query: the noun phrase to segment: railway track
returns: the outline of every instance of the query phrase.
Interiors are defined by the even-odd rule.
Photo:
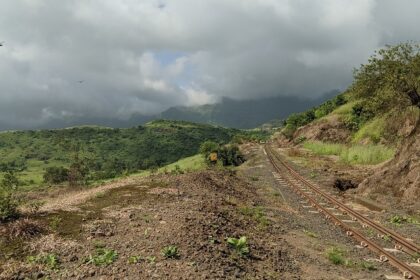
[[[317,209],[316,212],[322,214],[329,220],[344,230],[348,236],[353,238],[360,242],[359,246],[367,248],[375,253],[379,255],[379,260],[383,262],[388,262],[401,271],[404,279],[416,279],[420,280],[420,273],[416,268],[417,265],[420,269],[420,247],[397,233],[375,222],[349,207],[331,195],[322,190],[317,186],[303,177],[288,164],[268,145],[265,145],[265,151],[270,161],[285,183],[292,188],[292,190],[306,200],[311,208]],[[363,229],[375,230],[378,234],[379,238],[386,238],[389,242],[393,242],[394,246],[391,250],[383,247],[380,243],[367,236]],[[413,263],[407,262],[407,259],[412,259],[417,257],[417,263]],[[394,253],[404,252],[405,257],[397,257]],[[347,216],[352,219],[343,220],[338,217],[343,216]],[[358,224],[361,229],[354,225]],[[336,212],[341,210],[341,213]]]

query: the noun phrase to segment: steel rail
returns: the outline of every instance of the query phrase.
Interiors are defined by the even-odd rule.
[[[358,212],[352,209],[333,197],[320,190],[317,186],[310,182],[292,168],[277,156],[273,153],[274,155],[279,161],[294,177],[302,182],[320,195],[334,204],[337,205],[346,212],[360,221],[373,228],[385,235],[390,237],[397,243],[396,248],[402,247],[400,249],[413,256],[417,256],[420,255],[420,247],[413,243],[409,241],[405,238],[399,234],[387,228],[382,226],[367,218]]]
[[[282,176],[287,183],[293,187],[293,189],[303,197],[305,197],[312,205],[312,206],[317,208],[320,212],[324,214],[327,219],[334,221],[335,225],[339,226],[345,230],[347,235],[359,241],[362,246],[368,248],[372,251],[380,255],[380,259],[384,261],[388,261],[397,268],[403,273],[404,278],[409,279],[420,279],[420,274],[403,261],[402,261],[397,258],[392,254],[386,251],[381,247],[347,224],[343,221],[338,218],[330,211],[317,202],[314,198],[307,194],[300,188],[298,184],[294,182],[285,176]],[[270,161],[278,173],[282,175],[282,171],[275,161],[273,155],[275,156],[275,153],[270,149],[272,148],[267,148],[267,155]],[[286,166],[282,160],[277,157],[275,157],[285,168]],[[294,176],[290,173],[294,179],[297,179],[301,181],[301,179]],[[337,204],[335,202],[331,201],[333,204]],[[289,172],[290,170],[288,167],[287,169]]]

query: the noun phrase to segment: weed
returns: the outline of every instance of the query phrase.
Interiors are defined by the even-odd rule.
[[[361,263],[359,264],[361,268],[366,269],[370,271],[372,271],[377,270],[377,269],[373,263],[366,261],[361,261],[363,262],[359,262]]]
[[[93,264],[97,266],[106,266],[113,263],[118,257],[118,253],[115,251],[111,249],[103,248],[97,248],[95,255],[91,255],[86,259],[86,263],[89,264]]]
[[[317,177],[319,175],[317,173],[313,172],[310,173],[310,178],[313,179]]]
[[[387,241],[391,241],[391,236],[389,235],[384,235],[383,238],[383,240]]]
[[[54,254],[40,254],[36,256],[28,256],[27,259],[28,262],[31,263],[41,264],[46,266],[47,267],[52,270],[55,270],[59,268],[60,261],[59,261],[58,257]]]
[[[246,236],[243,236],[238,239],[236,238],[230,237],[227,239],[227,243],[233,248],[234,248],[236,253],[238,253],[241,257],[248,256],[250,252],[248,245],[247,238]]]
[[[266,228],[270,223],[266,216],[262,207],[256,206],[258,207],[243,207],[239,208],[240,213],[244,215],[252,218],[256,221],[258,222],[260,228]]]
[[[144,259],[149,263],[154,264],[156,260],[156,257],[154,256],[148,256]]]
[[[308,236],[314,238],[318,238],[318,235],[315,233],[311,231],[304,229],[303,232]]]
[[[165,247],[162,249],[162,255],[166,258],[174,258],[172,259],[178,258],[180,257],[178,249],[178,247],[174,245],[170,245]]]
[[[49,224],[50,228],[55,231],[58,229],[62,221],[62,218],[58,216],[55,216],[51,218]]]
[[[416,219],[412,217],[408,216],[404,216],[394,215],[395,216],[391,217],[390,222],[391,223],[395,225],[400,225],[404,223],[414,224],[416,225],[420,225],[420,222]]]
[[[131,256],[129,257],[127,262],[130,264],[136,264],[142,261],[143,260],[141,256]]]
[[[338,265],[342,265],[346,263],[346,261],[344,257],[344,252],[342,249],[335,247],[331,247],[326,250],[326,255],[327,257],[333,264]]]

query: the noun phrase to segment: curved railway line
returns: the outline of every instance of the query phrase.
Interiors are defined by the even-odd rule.
[[[420,247],[397,233],[375,222],[349,207],[331,195],[322,190],[317,186],[303,177],[288,164],[267,144],[265,150],[268,158],[278,173],[287,185],[291,187],[293,191],[305,199],[311,205],[307,207],[316,208],[319,213],[325,215],[325,218],[331,221],[337,226],[341,227],[345,231],[348,236],[353,238],[360,242],[360,246],[367,248],[379,255],[379,261],[388,262],[401,271],[405,279],[420,279],[420,272],[406,260],[407,256],[412,259],[420,256]],[[394,250],[397,252],[401,251],[407,254],[406,259],[398,257],[388,250],[382,247],[380,243],[373,240],[362,231],[349,224],[358,222],[363,229],[369,228],[378,231],[378,236],[383,238],[385,236],[394,243]],[[348,215],[352,220],[343,220],[338,217],[337,211],[341,211],[341,215]],[[420,264],[420,258],[416,261]]]

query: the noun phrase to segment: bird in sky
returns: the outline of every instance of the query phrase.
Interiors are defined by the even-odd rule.
[[[80,80],[76,82],[80,83],[83,83],[85,81],[83,80]]]
[[[2,41],[1,43],[0,41],[0,46],[3,46],[4,45],[4,41]]]

